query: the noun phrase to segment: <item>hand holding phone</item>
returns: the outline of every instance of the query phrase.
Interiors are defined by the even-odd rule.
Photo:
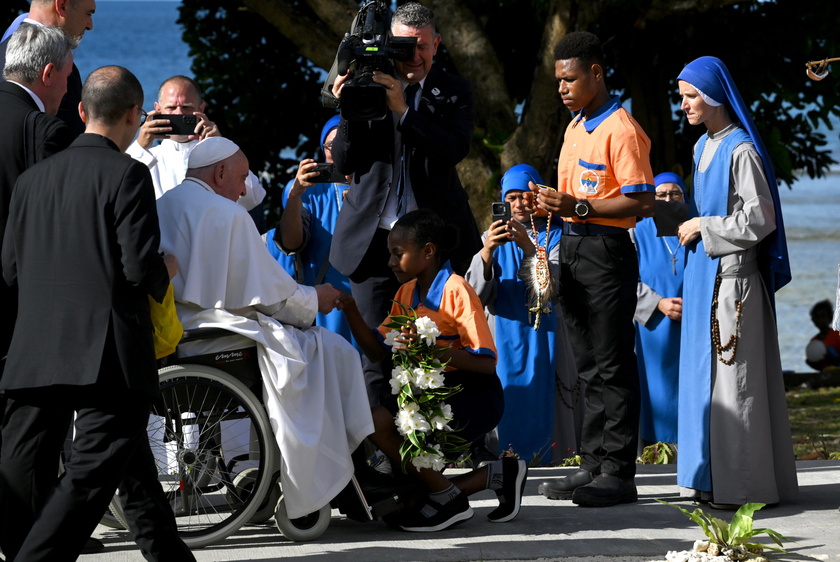
[[[511,219],[511,204],[507,201],[503,201],[499,202],[493,202],[491,207],[492,219],[492,223],[500,220],[506,223]]]
[[[320,163],[309,169],[307,173],[318,173],[318,175],[310,178],[307,180],[313,183],[347,183],[347,178],[337,171],[334,163]]]
[[[170,135],[195,135],[195,129],[198,123],[198,116],[189,114],[184,115],[178,114],[158,114],[150,117],[153,119],[165,119],[169,120],[169,126],[172,130],[165,134]]]

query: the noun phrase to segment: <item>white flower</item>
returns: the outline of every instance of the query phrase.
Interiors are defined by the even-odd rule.
[[[404,385],[408,383],[413,381],[412,373],[400,365],[393,368],[391,373],[392,379],[396,379],[400,384],[400,385]]]
[[[449,421],[441,416],[435,416],[429,421],[435,430],[451,431],[451,429],[447,422]]]
[[[399,380],[395,378],[391,378],[390,381],[391,389],[391,393],[394,395],[399,395],[402,390],[403,385],[401,384],[400,384]]]
[[[452,428],[447,423],[453,419],[452,414],[452,409],[450,405],[441,402],[439,406],[440,410],[440,414],[432,417],[430,421],[431,425],[437,430],[452,431]]]
[[[414,322],[418,336],[423,339],[427,346],[434,346],[437,338],[441,333],[438,329],[434,321],[427,317],[419,317]]]
[[[442,470],[445,466],[445,459],[440,450],[440,446],[436,444],[432,447],[438,452],[435,454],[424,452],[421,453],[412,459],[412,463],[417,469],[428,468],[438,471]]]
[[[401,332],[396,330],[391,330],[386,334],[384,343],[392,348],[392,351],[396,353],[401,350],[406,350],[406,344],[401,342],[396,342],[395,339],[401,335]]]
[[[422,413],[418,404],[413,402],[407,402],[404,407],[399,410],[395,420],[399,433],[404,436],[411,432],[418,431],[425,433],[431,430],[431,426],[428,421]]]
[[[416,368],[413,370],[414,378],[414,382],[417,387],[423,389],[434,389],[442,387],[444,383],[444,378],[441,371],[437,370],[425,370],[421,368]]]

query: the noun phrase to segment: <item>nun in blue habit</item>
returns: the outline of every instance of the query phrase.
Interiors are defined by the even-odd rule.
[[[657,236],[657,226],[652,216],[641,220],[631,231],[639,259],[640,278],[637,293],[638,300],[635,313],[636,331],[636,353],[639,367],[641,404],[640,435],[645,444],[660,442],[677,443],[680,338],[683,283],[683,273],[685,265],[685,250],[676,236]],[[666,172],[655,176],[657,204],[680,205],[684,208],[685,183],[676,173]]]
[[[269,251],[287,272],[301,284],[312,286],[329,282],[336,288],[346,292],[350,291],[349,280],[328,263],[328,258],[336,221],[344,200],[344,192],[348,185],[335,183],[318,183],[305,188],[302,192],[293,189],[296,179],[291,179],[283,191],[284,214],[291,197],[298,197],[303,233],[303,242],[300,248],[285,248],[278,229],[270,230],[265,236]],[[317,313],[315,324],[341,335],[356,345],[344,314],[337,309],[327,314]],[[320,137],[321,148],[327,162],[331,162],[329,143],[339,125],[340,115],[335,115],[323,125]]]
[[[705,124],[707,130],[694,147],[693,193],[689,201],[694,217],[678,226],[679,240],[687,249],[683,294],[684,302],[681,339],[678,443],[678,480],[682,495],[713,503],[713,507],[733,508],[749,502],[772,504],[794,498],[798,490],[776,328],[774,293],[791,279],[778,187],[768,153],[735,84],[723,62],[713,57],[702,57],[688,64],[677,78],[686,118],[691,125]]]
[[[532,227],[529,181],[542,185],[542,178],[532,166],[521,164],[510,168],[501,180],[502,200],[510,202],[512,219],[505,224],[498,220],[483,236],[483,249],[474,256],[465,277],[479,295],[493,330],[498,353],[497,372],[504,388],[505,413],[497,428],[499,448],[506,449],[510,446],[526,462],[545,465],[570,457],[579,451],[581,412],[579,387],[573,355],[556,299],[556,281],[559,277],[561,222],[557,216],[549,223],[547,217],[534,217]],[[528,310],[534,305],[529,286],[535,251],[534,236],[535,230],[537,244],[546,248],[550,275],[555,280],[549,302],[539,319],[539,327],[535,331],[536,315]]]

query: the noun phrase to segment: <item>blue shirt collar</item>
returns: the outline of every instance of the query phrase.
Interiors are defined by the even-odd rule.
[[[585,129],[587,132],[591,132],[609,116],[621,107],[620,97],[616,94],[606,103],[597,110],[591,115],[586,117],[584,124]],[[579,120],[583,119],[585,110],[581,109],[576,119]]]
[[[434,311],[438,311],[441,305],[445,284],[449,278],[454,272],[449,261],[446,261],[437,274],[427,293],[425,300],[423,303],[426,308]],[[416,309],[420,305],[419,292],[415,285],[412,307]]]

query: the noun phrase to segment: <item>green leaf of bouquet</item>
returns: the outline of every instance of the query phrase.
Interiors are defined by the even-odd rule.
[[[412,431],[407,434],[407,436],[413,445],[418,448],[422,448],[425,443],[425,436],[422,432],[416,431]]]

